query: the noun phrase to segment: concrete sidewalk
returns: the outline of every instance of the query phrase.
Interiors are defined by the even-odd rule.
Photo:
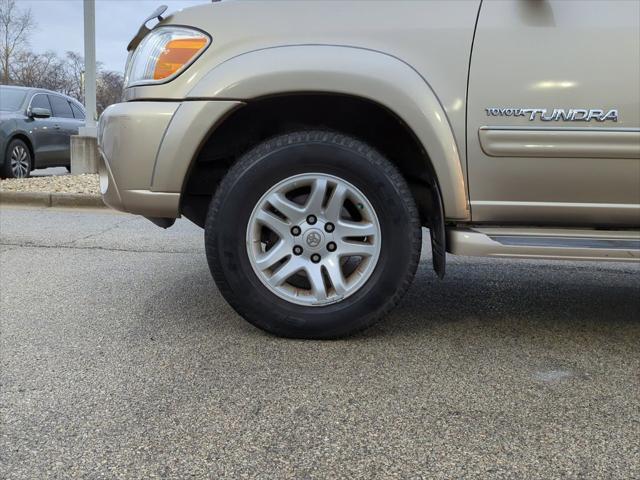
[[[0,204],[8,204],[29,205],[47,207],[89,207],[93,208],[106,207],[100,195],[53,192],[20,192],[0,191]]]

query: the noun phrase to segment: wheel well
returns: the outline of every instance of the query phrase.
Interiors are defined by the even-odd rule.
[[[440,224],[443,215],[436,176],[427,153],[409,127],[392,112],[377,103],[357,97],[329,94],[296,94],[264,98],[252,101],[235,112],[214,130],[201,149],[189,172],[183,192],[181,210],[184,215],[198,225],[203,226],[210,199],[227,170],[242,154],[265,139],[281,134],[304,129],[328,129],[356,137],[370,145],[395,164],[408,182],[419,209],[423,225],[431,226],[436,219]]]

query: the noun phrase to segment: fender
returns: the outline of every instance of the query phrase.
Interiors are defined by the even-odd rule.
[[[355,47],[324,45],[295,45],[269,48],[251,51],[231,58],[215,67],[192,88],[186,97],[193,100],[214,99],[240,101],[244,102],[267,96],[292,93],[331,93],[358,96],[380,104],[402,119],[414,133],[429,156],[436,175],[447,220],[467,220],[471,218],[459,150],[446,114],[435,93],[425,79],[412,67],[396,57],[377,51]]]

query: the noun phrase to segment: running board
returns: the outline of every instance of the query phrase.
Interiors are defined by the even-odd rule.
[[[473,228],[451,228],[447,230],[447,246],[450,253],[457,255],[500,257],[507,257],[612,261],[625,261],[640,262],[640,231],[617,231],[565,229],[475,227]]]

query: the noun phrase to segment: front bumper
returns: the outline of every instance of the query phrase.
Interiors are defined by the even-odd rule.
[[[227,113],[241,105],[241,102],[225,101],[199,101],[169,102],[139,101],[111,105],[101,116],[98,127],[98,140],[100,156],[100,186],[105,203],[115,209],[149,217],[177,218],[180,214],[180,198],[186,175],[198,149]]]

